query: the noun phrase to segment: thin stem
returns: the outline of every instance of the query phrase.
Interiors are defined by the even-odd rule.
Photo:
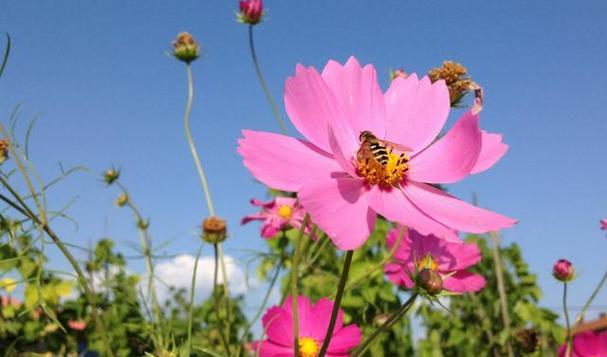
[[[565,316],[566,328],[566,350],[565,357],[569,357],[571,356],[572,346],[572,339],[571,332],[570,323],[567,305],[567,285],[568,287],[567,281],[563,282],[563,297],[562,297],[564,316]]]
[[[606,269],[605,273],[597,286],[587,301],[584,305],[579,315],[576,320],[576,324],[581,322],[583,319],[587,310],[590,306],[597,295],[604,285],[607,280],[607,271]]]
[[[387,320],[368,337],[366,338],[353,354],[352,356],[355,357],[361,356],[368,348],[375,339],[383,332],[389,328],[399,319],[406,314],[411,307],[414,303],[419,293],[413,293],[405,303],[401,305],[401,307],[392,314],[390,316]]]
[[[281,116],[277,106],[269,90],[260,67],[256,54],[254,43],[253,29],[253,25],[249,25],[249,44],[251,55],[256,72],[257,76],[263,91],[271,107],[273,113],[276,118],[280,128],[282,134],[287,134],[287,129]]]
[[[224,346],[225,352],[230,356],[230,351],[229,344],[227,338],[224,334],[223,327],[224,322],[222,318],[220,313],[221,307],[221,303],[220,298],[218,293],[218,278],[219,264],[218,243],[214,243],[214,265],[213,288],[213,297],[215,304],[215,310],[217,321],[219,334],[221,339]]]
[[[198,172],[205,197],[210,216],[215,216],[215,212],[212,201],[205,174],[196,148],[192,136],[190,126],[190,119],[194,95],[193,82],[193,76],[191,66],[187,63],[186,68],[188,83],[188,94],[184,118],[184,127],[186,136],[192,156]]]
[[[347,279],[353,256],[353,250],[348,250],[346,253],[344,264],[341,277],[339,283],[336,297],[334,303],[330,319],[328,328],[322,345],[319,353],[319,357],[324,357],[328,349],[331,340],[333,336],[334,329],[336,324],[337,317],[340,309],[340,305]]]
[[[489,234],[493,243],[492,250],[493,256],[495,263],[495,267],[498,290],[502,318],[505,330],[510,330],[510,319],[508,311],[507,300],[507,296],[504,282],[503,273],[503,265],[501,259],[499,248],[499,237],[495,231]],[[509,340],[505,343],[510,357],[514,357],[512,346]]]
[[[186,348],[186,356],[189,356],[192,348],[192,338],[193,312],[194,302],[195,296],[196,278],[199,260],[202,250],[204,244],[201,244],[197,252],[196,258],[193,270],[191,285],[190,290],[190,302],[189,307],[188,328]]]
[[[302,243],[304,239],[304,233],[310,219],[309,213],[306,213],[299,231],[295,244],[294,252],[292,260],[291,275],[291,284],[292,306],[293,326],[294,346],[295,356],[299,356],[299,343],[298,298],[298,268],[302,249]]]

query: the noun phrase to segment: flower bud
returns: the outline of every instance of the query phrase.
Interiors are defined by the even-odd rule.
[[[204,241],[208,242],[213,244],[221,242],[226,239],[227,235],[227,228],[225,220],[215,216],[211,216],[203,221],[203,233],[202,237]]]
[[[120,207],[124,207],[128,202],[128,195],[125,193],[121,193],[116,200],[116,204]]]
[[[144,230],[148,229],[149,227],[149,220],[143,219],[138,219],[136,224],[139,229]]]
[[[437,272],[430,269],[425,268],[420,271],[417,277],[417,285],[424,289],[428,294],[433,295],[437,295],[442,291],[443,287],[443,281],[441,277]]]
[[[445,61],[441,67],[431,69],[428,73],[429,78],[433,83],[439,80],[444,80],[448,88],[451,104],[452,107],[456,107],[465,95],[472,90],[471,85],[474,83],[467,73],[467,69],[462,65],[458,63],[450,61]]]
[[[560,259],[553,265],[553,276],[558,280],[562,282],[566,282],[571,281],[574,277],[574,270],[571,262],[565,259]]]
[[[7,141],[3,139],[0,139],[0,164],[1,164],[8,159],[9,155],[9,146]]]
[[[263,0],[242,0],[239,4],[240,11],[238,15],[238,21],[242,23],[253,25],[258,24],[262,20],[264,12],[263,11]]]
[[[514,339],[518,347],[522,352],[526,353],[530,353],[534,352],[537,348],[539,343],[538,334],[535,329],[530,328],[528,329],[524,329],[517,331],[514,335]]]
[[[104,182],[108,185],[110,185],[113,183],[119,178],[120,174],[119,170],[113,168],[106,170],[103,174],[103,178]]]
[[[390,71],[390,79],[393,80],[399,77],[402,78],[406,79],[408,76],[406,72],[402,69],[395,69],[397,70]]]
[[[600,220],[600,226],[601,230],[607,230],[607,218],[605,218]]]
[[[188,64],[193,61],[197,59],[200,55],[200,48],[199,43],[195,40],[193,36],[187,32],[180,32],[177,36],[173,43],[173,56],[179,60],[184,62]]]

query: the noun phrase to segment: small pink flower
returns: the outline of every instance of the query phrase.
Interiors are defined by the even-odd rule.
[[[239,4],[240,12],[238,16],[240,22],[249,24],[254,25],[258,23],[262,20],[263,14],[263,0],[242,0]]]
[[[2,307],[6,307],[11,306],[15,308],[19,308],[22,305],[20,301],[7,295],[1,297],[1,301],[0,306]]]
[[[482,233],[512,226],[516,221],[457,199],[432,185],[453,183],[490,168],[503,156],[508,147],[502,143],[501,135],[480,131],[478,115],[468,111],[443,137],[437,138],[446,122],[450,108],[449,92],[443,80],[432,83],[426,76],[420,80],[414,73],[405,78],[397,77],[384,94],[379,86],[375,69],[372,65],[362,67],[355,58],[350,58],[345,65],[330,60],[321,73],[312,67],[297,66],[295,76],[287,79],[285,87],[285,104],[288,115],[305,140],[271,133],[245,130],[238,148],[246,166],[258,180],[272,188],[297,193],[300,203],[309,213],[313,222],[327,234],[339,249],[353,250],[364,244],[374,226],[376,215],[380,214],[388,219],[411,227],[424,234],[431,234],[451,240],[457,239],[456,231]],[[363,144],[363,132],[369,132],[388,145],[382,166],[377,159],[369,159],[370,144]]]
[[[251,204],[261,207],[261,212],[246,216],[242,219],[241,224],[245,224],[254,220],[259,220],[263,221],[261,232],[261,236],[267,239],[275,237],[279,231],[288,229],[289,227],[300,228],[304,218],[305,212],[295,198],[285,197],[275,197],[272,201],[264,202],[254,199],[251,200]]]
[[[320,299],[316,304],[312,304],[307,297],[298,296],[298,313],[299,357],[316,357],[322,345],[329,323],[333,302],[324,298]],[[275,306],[268,309],[262,320],[263,327],[267,335],[267,339],[253,342],[253,349],[256,350],[261,343],[260,357],[273,357],[294,356],[294,343],[291,297],[288,297],[282,307]],[[343,327],[343,312],[340,308],[335,329],[326,354],[329,357],[345,357],[349,355],[350,351],[360,343],[361,337],[361,330],[354,323]]]
[[[574,276],[574,270],[571,262],[565,259],[560,259],[553,265],[553,276],[558,280],[563,282],[567,282],[572,280]]]
[[[387,276],[392,282],[407,288],[412,288],[416,285],[409,275],[425,269],[438,273],[443,281],[442,289],[456,293],[477,292],[485,286],[486,282],[483,276],[465,270],[481,261],[481,254],[477,245],[458,242],[449,242],[431,235],[424,236],[414,230],[410,229],[404,235],[394,254],[394,262],[386,264],[384,269]],[[389,250],[393,247],[401,233],[399,227],[389,232],[387,236],[387,243]]]
[[[85,320],[68,320],[67,324],[70,329],[77,331],[81,331],[85,329],[87,325]]]
[[[600,333],[591,331],[580,333],[575,335],[572,342],[572,346],[571,357],[607,357],[607,332]],[[559,357],[566,357],[566,344],[563,344],[559,349]]]
[[[607,230],[607,218],[605,218],[600,220],[600,226],[601,230]]]

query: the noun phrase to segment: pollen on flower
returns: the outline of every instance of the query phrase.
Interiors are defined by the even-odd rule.
[[[315,339],[308,337],[299,337],[299,357],[318,357],[319,348],[319,343]]]
[[[357,163],[357,172],[360,177],[364,178],[369,186],[378,185],[385,189],[397,186],[403,182],[409,169],[408,164],[409,159],[405,153],[399,154],[393,152],[391,148],[387,148],[387,160],[384,166],[374,158],[370,157],[359,159]]]
[[[282,218],[287,220],[291,218],[293,214],[293,209],[291,206],[287,205],[283,205],[279,207],[278,211],[278,215]]]

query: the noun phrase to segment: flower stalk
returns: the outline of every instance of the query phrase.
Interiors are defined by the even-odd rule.
[[[307,212],[302,222],[296,241],[292,260],[291,275],[291,288],[293,319],[293,325],[294,347],[295,355],[299,356],[299,332],[298,309],[298,277],[299,273],[298,268],[302,250],[302,243],[304,239],[305,230],[309,222],[310,218]]]
[[[596,297],[607,281],[607,272],[606,270],[602,278],[597,286],[594,290],[589,298],[584,305],[579,315],[576,320],[576,324],[581,322],[584,318],[585,314],[592,303],[593,301]]]
[[[564,315],[565,319],[566,327],[566,346],[565,357],[570,357],[572,350],[572,338],[571,331],[570,322],[567,305],[567,289],[568,285],[567,281],[563,281],[563,296],[562,298]]]

